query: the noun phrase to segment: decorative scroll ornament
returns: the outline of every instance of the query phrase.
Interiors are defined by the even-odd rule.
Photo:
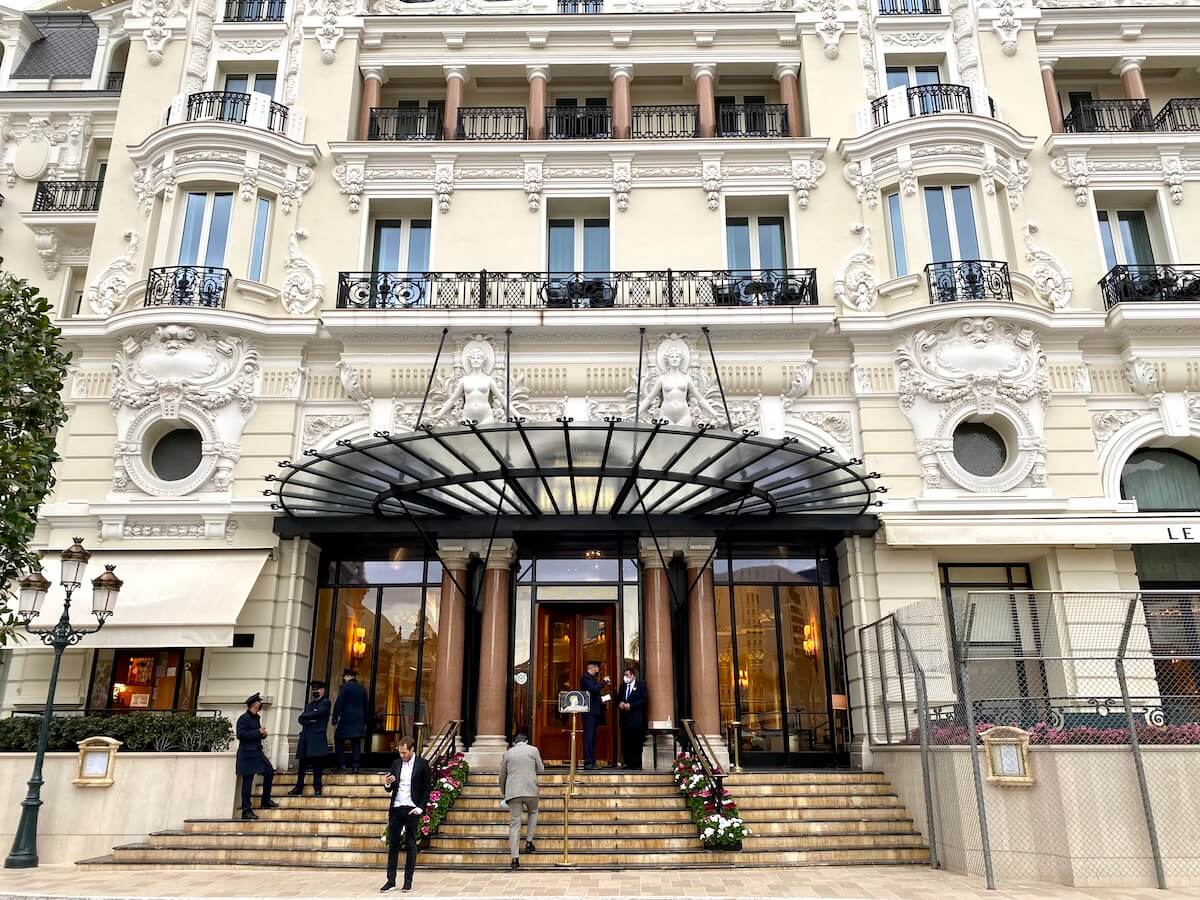
[[[713,211],[718,210],[720,205],[720,195],[722,184],[721,166],[719,160],[704,160],[701,174],[702,188],[706,194],[708,208]]]
[[[978,86],[980,81],[979,70],[979,55],[975,37],[976,31],[975,13],[971,0],[950,0],[951,30],[958,63],[959,77],[962,84],[972,87]]]
[[[344,34],[344,29],[338,27],[339,8],[340,4],[339,0],[320,0],[319,11],[321,22],[316,31],[316,36],[320,45],[322,61],[326,64],[332,64],[336,58],[336,48]]]
[[[526,160],[524,171],[524,189],[527,195],[529,210],[535,213],[539,211],[542,199],[542,193],[544,185],[544,175],[541,161],[530,161]]]
[[[857,222],[849,228],[852,234],[861,235],[862,240],[859,249],[849,256],[834,283],[834,294],[846,308],[861,312],[866,312],[873,308],[877,297],[877,284],[875,276],[875,258],[873,254],[870,227]]]
[[[156,66],[162,62],[166,44],[172,39],[172,32],[167,26],[168,19],[176,10],[175,0],[137,0],[131,9],[136,16],[150,19],[150,26],[143,31],[143,38],[146,44],[148,56],[151,65]]]
[[[362,164],[340,164],[333,169],[333,177],[339,186],[340,192],[348,198],[348,208],[350,213],[355,214],[360,210],[364,183],[364,168]]]
[[[1030,221],[1022,229],[1025,247],[1025,259],[1030,265],[1030,274],[1039,297],[1053,309],[1060,310],[1069,307],[1073,293],[1073,279],[1058,260],[1034,241],[1033,235],[1038,232],[1038,226]]]
[[[195,11],[188,30],[189,44],[187,52],[185,86],[189,93],[203,90],[208,79],[209,59],[212,43],[212,36],[216,5],[215,0],[195,0]]]
[[[1167,188],[1173,204],[1178,205],[1182,204],[1184,197],[1184,174],[1181,158],[1176,155],[1162,155],[1163,176],[1162,181]]]
[[[1125,375],[1135,393],[1153,399],[1162,395],[1163,389],[1161,384],[1157,367],[1150,361],[1137,356],[1130,356],[1125,363]]]
[[[853,432],[849,413],[843,412],[817,411],[808,411],[801,414],[801,420],[824,432],[843,452],[848,453],[852,452],[853,442]]]
[[[904,196],[909,197],[915,196],[917,192],[917,181],[910,158],[909,160],[898,164],[899,181],[899,185]]]
[[[996,11],[996,16],[993,20],[992,27],[1000,40],[1003,54],[1010,57],[1015,56],[1018,49],[1018,38],[1021,28],[1021,22],[1015,14],[1015,5],[1013,0],[996,0],[993,4]]]
[[[374,398],[369,389],[369,370],[365,372],[341,360],[337,364],[340,380],[346,395],[369,411]]]
[[[247,166],[243,171],[243,176],[239,185],[239,195],[243,201],[252,201],[257,193],[259,168]]]
[[[451,197],[454,191],[454,183],[455,175],[453,161],[441,161],[435,163],[434,180],[434,190],[438,208],[441,213],[449,212]]]
[[[854,187],[856,198],[860,203],[865,203],[871,209],[877,208],[881,199],[881,191],[875,179],[869,162],[861,162],[857,161],[847,164],[843,169],[843,174],[847,181]]]
[[[315,268],[300,252],[299,242],[309,237],[307,231],[299,229],[289,235],[289,251],[284,263],[284,277],[281,287],[281,300],[288,313],[295,316],[306,315],[323,303],[325,291],[323,281]]]
[[[149,167],[139,167],[134,170],[131,177],[132,188],[137,198],[139,208],[145,215],[149,216],[153,210],[155,193]]]
[[[1011,159],[1009,164],[1006,187],[1008,195],[1008,203],[1011,210],[1015,212],[1022,203],[1024,190],[1031,178],[1031,170],[1029,165],[1025,160]]]
[[[820,22],[816,25],[816,33],[821,38],[824,45],[824,54],[827,59],[836,60],[840,54],[840,39],[845,30],[845,25],[839,21],[837,0],[819,0],[818,10],[821,18]]]
[[[793,159],[791,165],[791,177],[796,196],[797,204],[801,210],[806,210],[809,205],[811,192],[817,188],[817,183],[826,170],[825,163],[819,160],[799,159]]]
[[[127,230],[123,236],[128,245],[123,255],[113,260],[105,269],[95,283],[88,288],[88,303],[95,313],[102,316],[108,316],[123,307],[130,286],[133,282],[137,270],[134,263],[139,245],[139,237],[135,231]]]
[[[1056,157],[1051,162],[1051,170],[1066,183],[1066,187],[1073,189],[1077,206],[1084,207],[1088,206],[1088,197],[1090,182],[1090,167],[1086,158],[1081,156]]]
[[[790,409],[795,401],[804,397],[811,391],[817,362],[814,358],[809,358],[797,364],[792,371],[792,378],[787,390],[783,395],[783,406],[785,410]]]
[[[873,19],[875,0],[856,0],[859,20],[859,40],[861,51],[861,66],[863,73],[865,92],[868,100],[875,100],[880,96],[878,75],[876,67]]]
[[[617,208],[621,212],[627,211],[629,204],[629,196],[631,189],[632,176],[631,165],[630,161],[614,161],[612,174],[613,182],[613,191]]]
[[[39,228],[34,230],[34,237],[35,248],[41,260],[43,269],[47,277],[52,279],[56,277],[60,269],[59,241],[57,233],[52,229]]]
[[[303,447],[313,447],[322,441],[325,437],[350,425],[366,421],[366,417],[359,415],[322,415],[305,417],[302,431]]]
[[[305,165],[293,168],[289,165],[289,173],[280,193],[280,206],[284,215],[290,215],[294,208],[301,203],[304,195],[311,186],[313,179],[313,170]]]
[[[1123,409],[1121,410],[1106,410],[1093,413],[1091,423],[1097,451],[1101,450],[1106,443],[1128,424],[1142,417],[1145,414],[1135,410]]]

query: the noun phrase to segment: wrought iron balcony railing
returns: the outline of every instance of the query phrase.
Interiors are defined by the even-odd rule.
[[[1183,264],[1179,265],[1119,265],[1112,268],[1099,282],[1106,308],[1125,302],[1182,301],[1200,301],[1200,264]]]
[[[879,0],[879,15],[884,16],[907,15],[940,15],[942,11],[940,0]]]
[[[61,211],[66,212],[97,211],[104,181],[42,181],[37,184],[33,206],[33,212]]]
[[[547,139],[607,139],[612,137],[612,106],[560,107],[554,106],[545,109]]]
[[[718,137],[785,137],[788,133],[787,107],[783,104],[719,104],[716,109],[716,132]]]
[[[1154,130],[1171,132],[1178,131],[1200,131],[1200,98],[1173,98],[1167,102],[1155,117],[1153,123]]]
[[[284,21],[285,4],[284,0],[226,0],[224,8],[224,22],[280,22]]]
[[[1153,131],[1155,127],[1149,100],[1078,100],[1064,119],[1064,130],[1069,133],[1146,132]]]
[[[279,134],[287,134],[289,112],[288,107],[270,100],[266,95],[226,91],[208,91],[187,95],[183,119],[190,122],[211,120],[262,127]],[[167,121],[169,125],[172,115],[172,110],[168,110]]]
[[[601,14],[604,10],[604,4],[603,0],[558,0],[558,12],[564,14]]]
[[[676,270],[609,272],[340,272],[336,307],[340,309],[378,310],[427,309],[625,309],[795,306],[817,304],[816,269],[694,271]]]
[[[904,91],[902,102],[907,105],[907,115],[901,117],[910,118],[946,113],[975,114],[975,101],[970,87],[954,84],[931,84],[914,86],[898,89]],[[892,91],[872,101],[870,108],[873,127],[880,127],[892,121],[896,101]],[[994,104],[989,99],[988,115],[995,116]]]
[[[443,136],[441,106],[414,108],[371,108],[369,117],[368,140],[377,141],[440,140]]]
[[[144,301],[144,306],[197,306],[211,308],[224,308],[226,292],[231,275],[229,269],[203,266],[170,266],[150,269]]]
[[[973,300],[1013,301],[1009,268],[1007,262],[990,260],[958,260],[932,263],[924,267],[931,303],[940,303]]]
[[[105,85],[105,90],[112,91],[121,91],[123,87],[125,75],[125,71],[114,71],[107,74]]]
[[[632,107],[631,136],[635,139],[655,139],[694,138],[699,132],[699,105],[644,105]]]
[[[511,107],[464,107],[459,109],[457,125],[457,140],[490,140],[505,141],[524,140],[528,138],[527,111],[525,107],[515,106]]]

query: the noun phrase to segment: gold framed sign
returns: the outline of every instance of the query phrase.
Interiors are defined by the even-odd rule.
[[[1029,745],[1029,732],[1011,726],[995,726],[979,735],[983,741],[988,764],[988,782],[1003,786],[1033,786],[1034,780],[1030,766]]]
[[[83,787],[108,787],[114,783],[114,774],[116,753],[122,742],[108,737],[94,736],[77,742],[79,749],[77,777],[73,780],[73,784]]]

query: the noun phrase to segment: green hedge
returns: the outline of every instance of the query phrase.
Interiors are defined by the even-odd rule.
[[[77,742],[89,737],[103,736],[122,741],[121,751],[152,752],[220,752],[228,749],[233,739],[232,724],[223,716],[197,716],[178,714],[133,713],[114,716],[55,716],[51,722],[48,751],[78,751]],[[12,716],[0,721],[0,752],[32,752],[36,750],[40,716]]]

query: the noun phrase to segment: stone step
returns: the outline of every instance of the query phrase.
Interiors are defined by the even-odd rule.
[[[888,782],[886,774],[874,771],[852,771],[846,770],[832,771],[825,770],[808,772],[747,772],[726,774],[726,786],[761,785],[777,785],[831,783],[854,784]]]
[[[799,797],[753,796],[746,797],[735,794],[734,798],[741,811],[809,808],[877,806],[903,806],[894,794],[872,794],[844,793],[842,794],[818,795]]]
[[[572,823],[589,823],[617,825],[626,823],[655,825],[692,822],[689,811],[684,808],[653,810],[636,810],[624,806],[612,809],[578,810],[573,804],[570,817]],[[465,825],[478,824],[504,824],[507,828],[508,812],[502,808],[490,811],[461,809],[457,804],[448,815],[446,822],[461,823]],[[562,823],[562,808],[548,811],[543,802],[539,810],[539,824]]]
[[[628,784],[649,785],[674,785],[672,773],[644,771],[630,772],[621,770],[612,773],[576,772],[576,784],[605,785],[624,785]],[[563,785],[568,779],[566,772],[548,772],[539,776],[539,785]],[[480,773],[472,771],[469,777],[470,784],[485,784],[494,785],[498,784],[498,773]]]
[[[907,819],[908,813],[902,805],[897,803],[892,805],[829,807],[796,807],[776,809],[765,809],[739,808],[742,818],[748,823],[759,825],[772,822],[839,821],[854,821],[867,820],[871,821],[892,820],[899,818]]]
[[[232,833],[313,836],[359,836],[378,837],[386,823],[384,816],[367,821],[262,820],[246,822],[236,819],[195,819],[185,821],[182,831],[189,834]],[[694,824],[687,816],[675,821],[655,821],[620,819],[609,813],[602,818],[583,820],[572,816],[571,829],[583,833],[602,831],[645,835],[694,836],[697,832]],[[439,835],[464,837],[508,835],[508,821],[497,817],[487,821],[464,821],[453,811],[439,829]],[[562,817],[539,817],[539,830],[561,835]]]
[[[379,828],[372,835],[289,835],[254,833],[243,830],[199,834],[175,831],[156,832],[150,835],[148,842],[155,847],[191,848],[196,847],[273,850],[281,849],[304,853],[328,850],[372,851],[382,846]],[[641,835],[624,835],[612,830],[572,833],[568,838],[569,846],[574,850],[593,852],[667,850],[690,850],[700,845],[698,834],[693,827],[692,834],[683,836]],[[500,853],[508,847],[507,837],[479,837],[445,836],[438,834],[431,841],[431,850],[488,851]],[[555,844],[561,848],[561,834]]]
[[[572,797],[607,798],[615,800],[657,797],[681,797],[679,789],[672,784],[662,786],[576,785],[572,787]],[[497,785],[488,786],[467,784],[460,795],[460,799],[469,797],[494,799],[498,800],[502,796]],[[540,786],[540,796],[545,797],[562,796],[566,786],[561,785]]]
[[[582,835],[598,833],[627,835],[636,837],[649,836],[676,836],[695,837],[698,830],[692,821],[667,822],[621,821],[579,821],[572,815],[570,826],[572,834],[578,833]],[[509,828],[508,820],[483,823],[459,822],[453,812],[440,827],[437,837],[478,837],[507,836]],[[552,820],[538,815],[538,834],[556,835],[561,839],[562,821],[561,816]]]
[[[831,795],[851,793],[858,795],[890,794],[894,791],[890,783],[885,781],[850,784],[837,782],[815,783],[802,783],[782,785],[770,784],[745,784],[736,786],[727,784],[726,787],[735,798],[739,800],[744,797],[762,796],[785,797],[803,797],[821,795]]]
[[[609,799],[597,797],[583,797],[571,796],[571,810],[598,810],[611,809],[615,807],[642,810],[685,809],[686,805],[683,796],[677,793],[672,796],[660,797],[630,798],[615,804]],[[500,807],[498,798],[459,797],[453,809],[478,810],[499,810],[507,815],[507,807]],[[563,798],[559,796],[543,796],[538,803],[541,810],[561,810],[563,806]]]

